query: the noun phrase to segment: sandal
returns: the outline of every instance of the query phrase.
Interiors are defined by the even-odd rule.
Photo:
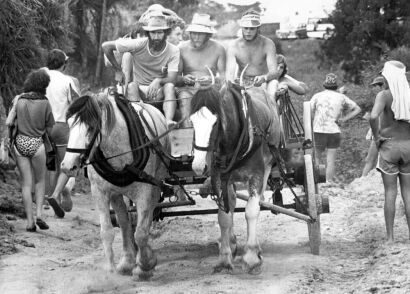
[[[26,230],[28,232],[36,232],[36,225],[34,224],[33,223],[32,227],[28,227],[27,225]]]
[[[41,218],[37,218],[36,221],[37,226],[42,230],[46,230],[50,228],[49,227]]]
[[[57,217],[62,218],[65,216],[65,212],[64,211],[57,202],[55,198],[51,197],[50,197],[46,199],[50,205],[53,209]]]

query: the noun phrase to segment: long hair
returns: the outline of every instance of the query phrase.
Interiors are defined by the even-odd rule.
[[[101,132],[104,128],[107,133],[111,132],[114,126],[115,120],[115,116],[113,108],[105,93],[96,95],[92,94],[82,96],[74,101],[70,106],[67,111],[66,118],[67,120],[72,117],[74,118],[73,124],[79,123],[83,123],[88,126],[87,135],[90,135],[97,131]]]
[[[204,106],[208,108],[211,112],[219,117],[221,116],[221,94],[215,89],[211,87],[212,88],[198,90],[196,94],[193,97],[191,101],[191,114],[192,114],[196,112],[201,108]]]

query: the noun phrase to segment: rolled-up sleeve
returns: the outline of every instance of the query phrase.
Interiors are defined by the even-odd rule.
[[[130,52],[132,52],[144,47],[145,42],[146,44],[146,39],[143,38],[139,39],[129,39],[121,38],[117,40],[116,39],[115,43],[117,51],[121,53]]]

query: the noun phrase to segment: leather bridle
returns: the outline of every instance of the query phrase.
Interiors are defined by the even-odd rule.
[[[100,135],[101,134],[99,130],[96,130],[92,136],[92,138],[86,148],[66,148],[66,152],[75,153],[80,154],[80,168],[84,167],[85,165],[89,164],[89,157],[94,148],[96,140]],[[75,169],[75,167],[72,168]]]

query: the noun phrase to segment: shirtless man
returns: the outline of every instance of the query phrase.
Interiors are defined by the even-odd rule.
[[[395,211],[395,204],[397,193],[397,178],[399,178],[402,197],[403,199],[408,226],[410,232],[410,89],[405,74],[405,67],[401,62],[395,61],[389,61],[385,63],[382,74],[385,79],[385,89],[377,94],[373,108],[370,115],[370,124],[376,145],[379,151],[379,157],[376,169],[381,172],[385,191],[385,201],[384,210],[387,238],[389,243],[394,241],[393,230]]]
[[[212,70],[214,75],[219,74],[217,80],[219,84],[225,80],[225,70],[226,56],[224,47],[216,41],[210,38],[215,31],[212,27],[209,14],[195,14],[191,23],[186,30],[190,36],[190,40],[181,43],[179,46],[181,54],[181,59],[179,67],[179,74],[177,78],[177,86],[180,86],[176,90],[179,101],[179,107],[182,119],[190,115],[190,105],[191,99],[198,89],[194,87],[196,82],[203,83],[210,82],[211,78],[207,67]],[[192,125],[188,118],[181,123],[182,127],[188,127]]]
[[[242,36],[234,40],[227,49],[227,56],[226,75],[228,80],[234,81],[247,65],[248,66],[244,75],[244,81],[245,85],[253,85],[257,87],[266,84],[266,88],[269,95],[273,98],[276,92],[278,84],[277,79],[278,75],[277,70],[276,47],[272,40],[260,35],[259,28],[261,24],[259,13],[252,10],[244,13],[239,23],[242,28]],[[238,64],[238,72],[236,69]]]
[[[119,76],[123,75],[121,65],[119,65],[114,55],[115,50],[121,53],[130,52],[132,56],[133,76],[132,81],[138,83],[141,91],[145,94],[148,101],[164,101],[163,106],[163,110],[169,126],[175,124],[174,117],[176,105],[175,94],[173,83],[175,82],[178,71],[178,66],[180,57],[179,48],[166,41],[167,35],[171,32],[165,17],[161,12],[153,13],[148,21],[148,25],[143,27],[149,38],[129,39],[119,39],[115,41],[107,41],[102,44],[103,51],[117,72]]]

